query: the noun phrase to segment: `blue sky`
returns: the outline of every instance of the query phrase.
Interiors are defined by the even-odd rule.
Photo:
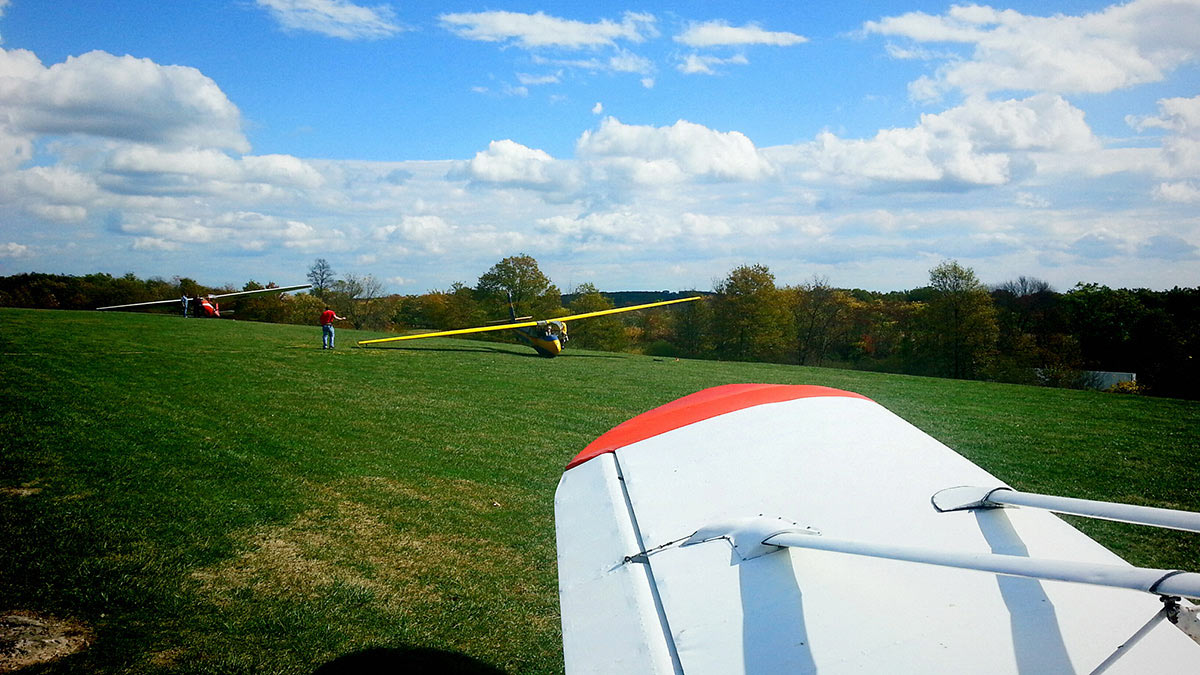
[[[580,3],[354,2],[347,0],[213,0],[195,3],[0,0],[0,275],[32,271],[187,276],[208,284],[301,281],[315,257],[327,258],[338,274],[374,275],[392,292],[417,293],[471,283],[504,256],[529,253],[564,291],[587,281],[605,290],[709,288],[738,264],[766,263],[785,285],[825,276],[835,286],[890,290],[923,286],[930,268],[948,258],[972,267],[986,284],[1035,275],[1066,291],[1079,281],[1150,289],[1200,284],[1200,0],[959,5],[929,2]]]

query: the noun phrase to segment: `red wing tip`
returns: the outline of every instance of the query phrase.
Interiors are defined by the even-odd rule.
[[[857,393],[816,385],[744,384],[729,384],[708,388],[680,398],[641,414],[618,425],[596,439],[567,464],[568,470],[598,456],[672,430],[724,414],[760,405],[805,398],[838,396],[871,400]]]

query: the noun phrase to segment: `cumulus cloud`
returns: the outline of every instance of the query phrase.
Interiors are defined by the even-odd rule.
[[[256,0],[258,6],[263,8],[286,30],[312,32],[332,37],[349,40],[382,38],[391,36],[404,30],[396,21],[394,11],[388,6],[364,7],[345,0]]]
[[[423,251],[433,254],[440,254],[446,252],[445,245],[455,236],[455,228],[442,217],[435,215],[404,216],[400,222],[374,228],[370,235],[376,241],[398,244],[407,251],[409,245],[415,245]]]
[[[690,178],[725,180],[756,180],[772,173],[772,167],[759,153],[749,138],[739,132],[720,132],[683,120],[666,127],[627,125],[611,116],[603,120],[597,130],[584,132],[576,143],[576,156],[606,171],[622,173],[637,183],[650,184],[677,182]]]
[[[229,199],[257,201],[291,199],[299,192],[316,190],[324,184],[324,176],[307,162],[288,155],[269,155],[232,157],[218,150],[197,148],[174,150],[139,144],[115,147],[108,155],[97,178],[106,189],[126,195],[218,195]]]
[[[101,192],[91,177],[64,166],[38,166],[23,170],[0,174],[0,204],[10,204],[47,221],[58,223],[81,223],[87,216],[87,205],[95,203]]]
[[[552,181],[550,170],[555,161],[549,154],[541,150],[530,148],[507,139],[499,141],[492,141],[487,150],[478,152],[466,165],[466,174],[472,180],[479,182],[520,186],[544,186]]]
[[[947,59],[933,76],[925,76],[913,83],[909,93],[916,99],[933,99],[948,90],[958,90],[970,95],[1001,91],[1026,91],[1060,93],[1101,93],[1164,79],[1166,73],[1196,59],[1200,46],[1200,4],[1175,0],[1138,0],[1080,16],[1057,15],[1041,17],[976,5],[953,6],[944,16],[915,12],[865,23],[864,32],[900,38],[919,43],[950,43],[973,48],[969,57]],[[891,49],[893,57],[904,53],[902,49]]]
[[[702,48],[722,46],[767,45],[780,46],[789,46],[803,43],[809,41],[805,37],[794,33],[769,31],[752,22],[740,27],[732,26],[721,20],[703,22],[691,22],[682,33],[674,37],[674,40],[691,47]]]
[[[655,16],[644,13],[626,12],[620,22],[606,19],[591,23],[551,16],[539,11],[533,14],[497,10],[471,13],[450,13],[441,15],[440,19],[444,27],[465,39],[512,44],[525,49],[551,48],[582,49],[615,46],[618,40],[640,42],[657,34]]]
[[[222,148],[243,152],[250,148],[241,130],[241,114],[212,80],[190,66],[161,66],[148,59],[120,57],[96,50],[47,68],[28,50],[0,51],[0,117],[7,120],[0,135],[0,147],[41,135],[77,135],[180,147],[195,146]]]
[[[1080,152],[1096,148],[1099,144],[1084,120],[1083,112],[1058,96],[1038,95],[1026,99],[995,102],[977,98],[939,114],[923,114],[917,127],[883,129],[870,139],[842,139],[830,132],[822,132],[812,143],[773,149],[770,154],[808,178],[837,177],[899,183],[924,183],[954,185],[1002,185],[1012,180],[1016,171],[1022,167],[1021,154],[1033,151],[1060,153]]]
[[[1187,177],[1200,176],[1200,96],[1189,98],[1175,98],[1158,100],[1160,115],[1141,117],[1132,116],[1125,118],[1129,124],[1140,131],[1157,128],[1168,132],[1162,143],[1162,156],[1164,164],[1161,170],[1165,175],[1175,177]]]
[[[249,252],[263,251],[272,246],[281,246],[295,248],[312,248],[322,243],[322,237],[314,227],[301,221],[250,211],[232,211],[205,218],[141,213],[130,214],[119,226],[120,231],[135,237],[131,246],[139,250],[178,250],[185,246],[219,243],[224,248]]]

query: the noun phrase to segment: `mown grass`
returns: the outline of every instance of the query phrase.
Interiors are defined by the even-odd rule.
[[[1020,489],[1200,510],[1200,403],[788,366],[661,359],[574,350],[547,361],[521,346],[445,339],[384,350],[351,349],[352,341],[377,335],[340,330],[338,351],[322,351],[318,329],[149,315],[0,309],[0,610],[21,609],[80,620],[95,634],[90,648],[35,672],[301,673],[352,662],[357,655],[398,662],[412,646],[459,656],[509,672],[561,672],[552,495],[564,464],[597,435],[638,413],[703,388],[733,382],[811,383],[856,391],[873,398]],[[1197,569],[1200,536],[1076,519],[1075,524],[1136,564]]]

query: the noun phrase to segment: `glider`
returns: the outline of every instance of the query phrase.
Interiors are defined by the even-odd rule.
[[[126,304],[111,306],[98,307],[97,310],[110,310],[159,305],[176,304],[181,306],[184,316],[187,316],[189,304],[194,304],[193,315],[198,316],[217,318],[221,317],[218,299],[255,294],[274,292],[286,292],[310,288],[312,284],[302,284],[292,286],[268,288],[220,294],[209,294],[201,296],[190,297],[185,294],[178,299],[173,299]]]
[[[1051,513],[1059,512],[1200,532],[1200,514],[1020,493],[883,407],[858,394],[817,386],[742,384],[709,388],[637,416],[599,437],[569,463],[556,490],[555,513],[563,642],[566,672],[707,673],[1154,673],[1200,662],[1200,623],[1189,599],[1200,599],[1200,574],[1134,567]]]
[[[510,298],[510,322],[503,324],[425,333],[405,336],[359,341],[357,345],[366,346],[405,340],[452,336],[502,330],[514,330],[542,356],[549,358],[555,357],[561,352],[569,338],[567,333],[566,322],[692,301],[702,299],[698,296],[571,315],[549,320],[540,320],[520,321],[531,317],[516,317]]]

